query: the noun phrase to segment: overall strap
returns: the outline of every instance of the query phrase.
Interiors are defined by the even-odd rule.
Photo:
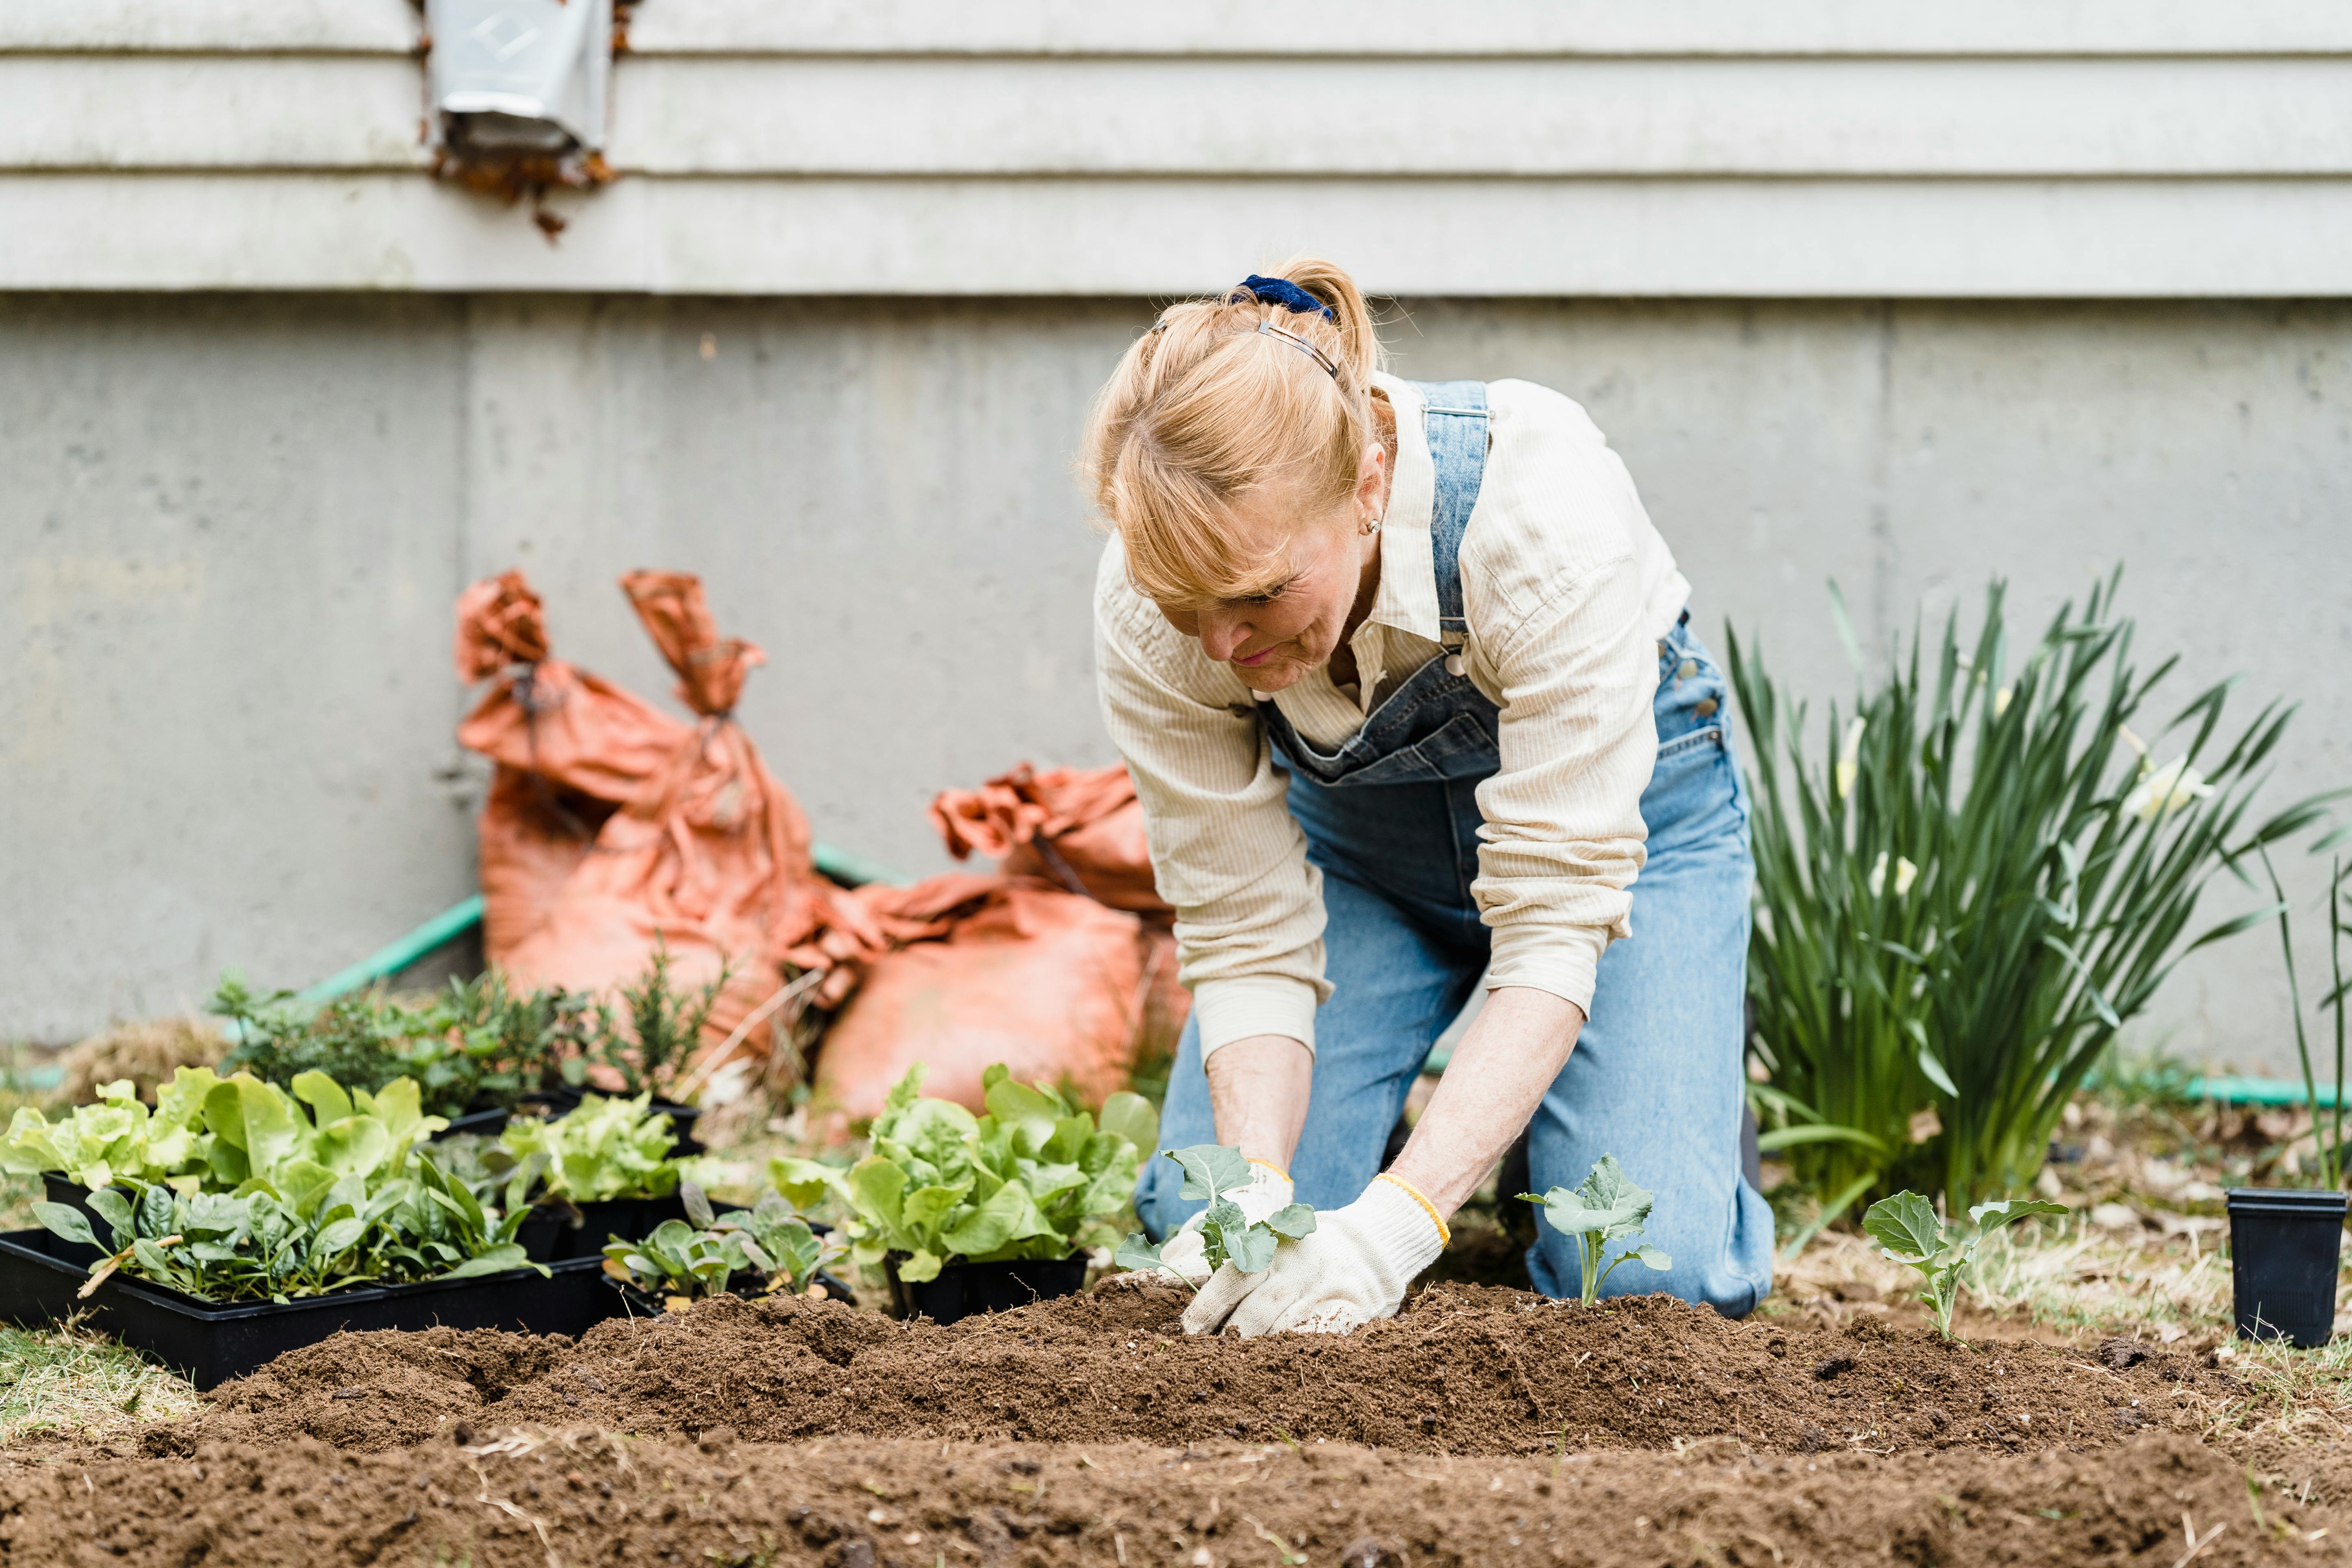
[[[1447,670],[1459,675],[1459,651],[1466,638],[1467,628],[1459,564],[1459,550],[1480,490],[1489,441],[1486,389],[1483,382],[1413,383],[1423,400],[1424,432],[1435,472],[1430,536],[1439,613],[1440,643],[1448,651]]]

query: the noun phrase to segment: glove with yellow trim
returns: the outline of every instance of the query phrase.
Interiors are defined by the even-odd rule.
[[[1252,1181],[1223,1194],[1234,1201],[1250,1224],[1259,1224],[1293,1202],[1293,1184],[1287,1175],[1265,1161],[1251,1160]],[[1202,1229],[1206,1209],[1190,1217],[1160,1249],[1160,1264],[1180,1275],[1196,1289],[1211,1279],[1213,1272],[1206,1260]]]
[[[1182,1318],[1186,1332],[1198,1335],[1229,1328],[1245,1337],[1286,1331],[1347,1333],[1366,1321],[1396,1314],[1409,1284],[1438,1257],[1450,1237],[1425,1198],[1401,1181],[1383,1174],[1356,1202],[1339,1209],[1318,1212],[1313,1233],[1278,1247],[1273,1263],[1261,1273],[1247,1276],[1228,1261],[1199,1292]]]

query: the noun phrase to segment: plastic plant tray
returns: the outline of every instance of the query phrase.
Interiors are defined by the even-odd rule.
[[[182,1372],[202,1391],[252,1371],[284,1352],[346,1331],[418,1330],[436,1326],[578,1336],[598,1321],[625,1310],[619,1293],[601,1274],[601,1258],[589,1257],[551,1264],[550,1278],[526,1269],[474,1279],[385,1287],[363,1287],[279,1303],[213,1304],[118,1273],[85,1300],[76,1297],[88,1277],[87,1265],[58,1255],[71,1248],[47,1230],[36,1229],[0,1233],[0,1318],[31,1327],[88,1311],[87,1323]]]

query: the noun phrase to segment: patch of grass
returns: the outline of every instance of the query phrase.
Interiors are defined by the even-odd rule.
[[[94,1437],[152,1421],[177,1419],[196,1413],[199,1401],[192,1385],[110,1339],[68,1328],[32,1331],[0,1326],[0,1448],[39,1432]]]

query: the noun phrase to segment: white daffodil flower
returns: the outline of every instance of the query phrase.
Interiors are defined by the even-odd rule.
[[[1906,897],[1916,878],[1917,867],[1906,858],[1895,857],[1895,893],[1898,899]],[[1874,898],[1883,893],[1889,859],[1887,852],[1880,852],[1868,879],[1869,890]]]
[[[2125,797],[2122,810],[2144,822],[2170,815],[2198,800],[2213,795],[2216,787],[2204,782],[2201,773],[2188,763],[2185,756],[2147,773]]]
[[[1859,751],[1862,739],[1867,726],[1865,718],[1857,717],[1850,722],[1845,732],[1835,769],[1835,784],[1837,795],[1842,799],[1849,795],[1858,774]]]
[[[2013,700],[2013,689],[2008,686],[2004,686],[1995,690],[1992,702],[1992,715],[1996,721],[2003,716]]]

